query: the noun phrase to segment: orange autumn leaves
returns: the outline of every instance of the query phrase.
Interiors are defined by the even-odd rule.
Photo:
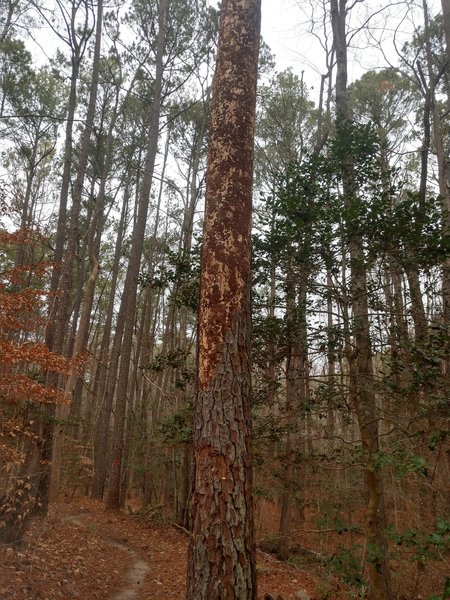
[[[64,393],[59,389],[53,389],[45,385],[46,375],[49,371],[58,373],[64,378],[79,369],[84,358],[68,359],[49,350],[42,340],[44,336],[48,312],[47,307],[48,293],[44,290],[52,264],[44,261],[16,266],[12,265],[18,244],[22,244],[32,250],[33,246],[42,242],[42,238],[30,230],[11,233],[4,231],[0,231],[0,420],[2,424],[0,431],[0,454],[6,455],[13,460],[14,447],[18,439],[26,437],[30,413],[30,409],[38,408],[44,404],[64,402]]]

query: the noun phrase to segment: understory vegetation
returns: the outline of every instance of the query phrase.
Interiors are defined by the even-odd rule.
[[[255,140],[252,281],[252,369],[253,491],[256,540],[261,547],[302,568],[306,563],[321,565],[330,576],[317,591],[317,598],[450,599],[450,136],[450,11],[447,0],[441,3],[405,2],[392,8],[378,3],[310,1],[299,16],[299,39],[320,39],[316,71],[278,70],[270,48],[261,40]],[[44,513],[59,495],[85,495],[104,500],[107,508],[157,513],[189,531],[193,478],[192,451],[197,384],[197,335],[207,148],[219,12],[205,1],[139,0],[103,6],[102,0],[38,2],[0,0],[0,141],[0,544],[19,544],[34,513]],[[354,70],[361,75],[347,82],[347,62],[361,58],[354,48],[365,43],[382,66]],[[391,18],[397,31],[378,35]],[[345,585],[339,593],[332,586],[336,575]],[[54,39],[54,46],[42,48],[45,35]]]

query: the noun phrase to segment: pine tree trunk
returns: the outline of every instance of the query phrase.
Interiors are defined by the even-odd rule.
[[[123,331],[123,318],[119,315],[115,336],[117,351],[113,351],[109,367],[110,377],[108,390],[107,388],[109,353],[112,329],[117,284],[125,234],[128,206],[129,192],[131,185],[132,172],[130,169],[124,177],[124,184],[123,199],[115,246],[111,277],[110,291],[105,322],[103,328],[99,359],[94,379],[93,396],[92,402],[96,404],[96,415],[93,434],[93,454],[94,472],[91,493],[91,497],[99,499],[103,498],[105,483],[108,469],[109,457],[108,447],[110,422],[115,384],[115,374],[118,366],[120,345]],[[99,206],[103,208],[106,196],[106,184],[113,160],[115,139],[113,134],[119,113],[120,85],[117,85],[115,101],[108,130],[106,158],[100,184],[98,199]],[[133,79],[122,102],[122,106],[131,94],[135,80]]]
[[[195,410],[194,441],[195,484],[191,502],[192,534],[188,558],[187,600],[254,600],[256,596],[251,457],[250,295],[251,277],[251,217],[253,149],[260,14],[260,0],[223,0],[221,8],[218,51],[212,101],[206,189],[206,206],[202,258],[199,326],[198,393]]]
[[[29,169],[26,175],[26,186],[21,213],[21,221],[20,228],[23,230],[30,226],[30,206],[33,183],[36,172],[36,163],[39,137],[36,131],[36,136],[33,145],[32,153],[28,160],[29,165]],[[22,266],[25,262],[25,246],[23,242],[19,242],[17,245],[15,260],[15,266],[18,267]]]
[[[330,269],[327,269],[327,366],[328,386],[327,409],[327,419],[326,432],[329,439],[329,444],[332,449],[335,443],[332,439],[335,433],[335,409],[333,403],[336,393],[336,363],[335,336],[333,327],[334,323],[333,318],[333,295],[332,297],[333,285],[332,278]]]
[[[301,425],[300,414],[306,400],[307,378],[309,374],[306,367],[307,363],[306,304],[306,288],[308,277],[307,269],[301,269],[297,282],[292,265],[288,265],[287,271],[286,310],[288,346],[288,354],[286,360],[286,416],[287,432],[285,452],[286,462],[283,466],[281,505],[281,511],[279,529],[280,538],[278,546],[278,550],[283,557],[288,557],[289,552],[294,491],[301,480],[300,472],[301,466],[296,467],[294,453],[301,450],[299,430]],[[298,489],[297,495],[303,496],[303,489]]]
[[[379,450],[378,419],[377,419],[369,319],[366,261],[364,255],[362,239],[355,233],[347,244],[350,257],[351,283],[351,304],[353,319],[353,328],[354,350],[349,357],[354,364],[351,387],[355,390],[354,399],[354,408],[357,416],[364,455],[364,471],[366,499],[365,530],[367,542],[375,556],[368,563],[371,592],[374,600],[392,600],[391,579],[385,534],[386,522],[383,487],[381,473],[375,463]],[[351,124],[351,118],[347,87],[346,4],[346,0],[331,0],[331,16],[337,64],[336,93],[336,122],[337,134],[343,136],[348,135]],[[358,191],[356,187],[353,158],[351,153],[342,160],[342,177],[344,198],[348,206],[358,198]]]
[[[191,459],[192,449],[190,444],[184,443],[182,449],[182,456],[180,476],[180,481],[177,505],[177,523],[184,528],[188,528],[188,511],[191,482]]]
[[[428,338],[428,330],[427,321],[420,282],[420,276],[417,268],[413,263],[414,259],[410,255],[409,260],[410,264],[406,267],[406,275],[410,292],[411,306],[411,315],[414,323],[415,343],[419,347],[426,343]]]
[[[126,228],[125,224],[128,204],[128,182],[125,186],[124,198],[115,246],[114,259],[111,274],[111,288],[103,331],[98,363],[95,377],[94,394],[98,411],[95,421],[93,437],[93,446],[94,454],[93,458],[94,472],[91,494],[93,498],[101,499],[103,496],[108,467],[108,450],[109,428],[113,399],[113,393],[106,393],[108,370],[108,354],[111,338],[116,289],[123,243]],[[117,365],[113,363],[113,357],[111,357],[110,373],[116,371]]]
[[[62,294],[54,303],[46,333],[46,344],[53,352],[63,353],[67,330],[67,323],[69,318],[72,287],[72,273],[77,250],[82,191],[88,160],[91,135],[94,121],[99,75],[103,7],[102,0],[98,1],[96,35],[89,100],[83,133],[79,160],[72,198],[72,204],[66,250],[58,245],[63,244],[65,216],[70,178],[70,171],[72,154],[71,131],[70,123],[68,123],[65,151],[70,155],[65,157],[63,180],[63,187],[61,191],[55,258],[58,261],[57,253],[61,250],[62,265],[60,277],[55,276],[55,268],[52,273],[51,292],[57,280]],[[41,460],[44,465],[39,485],[40,512],[46,513],[50,497],[51,474],[55,428],[54,418],[56,406],[50,406],[43,429],[43,443]],[[72,86],[70,100],[70,110],[75,109],[76,97],[76,79],[79,69],[79,57],[80,47],[76,46],[73,53]],[[58,387],[58,378],[49,371],[46,383],[52,387]],[[73,7],[72,14],[74,19],[76,9]]]
[[[437,158],[439,191],[441,200],[443,219],[443,238],[448,240],[450,236],[450,161],[445,148],[443,133],[443,126],[436,96],[436,86],[442,74],[435,74],[433,67],[433,59],[431,43],[427,0],[423,0],[425,44],[426,52],[432,122],[433,140]],[[447,338],[444,353],[447,357],[444,362],[445,370],[448,379],[450,380],[450,361],[449,354],[450,346],[448,339],[450,332],[450,256],[447,256],[443,266],[442,296],[443,302],[443,321],[447,329]],[[444,21],[449,19],[448,1],[443,0],[444,26],[447,44],[448,44],[449,23]],[[447,45],[447,55],[450,56],[450,51]],[[447,71],[450,71],[450,64],[447,64]]]
[[[131,253],[121,303],[121,310],[126,311],[121,349],[121,357],[117,385],[117,389],[109,484],[106,505],[106,509],[118,509],[120,505],[120,489],[124,431],[127,399],[128,381],[135,319],[136,293],[147,219],[148,209],[159,135],[160,110],[162,90],[163,64],[163,58],[165,45],[167,0],[161,0],[159,8],[159,27],[157,41],[156,72],[149,139],[137,218],[133,231]]]

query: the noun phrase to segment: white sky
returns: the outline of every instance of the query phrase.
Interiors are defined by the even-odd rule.
[[[299,75],[304,71],[304,79],[306,84],[317,89],[319,81],[319,75],[325,71],[325,54],[319,43],[307,32],[310,15],[310,2],[303,0],[262,0],[262,36],[276,57],[276,69],[280,71],[290,67]],[[352,21],[361,23],[371,11],[375,12],[380,6],[388,7],[376,19],[371,21],[373,28],[371,32],[372,37],[358,38],[357,48],[349,51],[349,81],[359,78],[368,68],[387,67],[386,58],[393,64],[399,64],[393,44],[394,35],[399,40],[398,47],[400,48],[403,42],[410,38],[415,25],[423,25],[422,0],[365,0],[353,10],[348,24],[351,28]],[[441,9],[440,0],[428,0],[430,15],[438,13]],[[385,56],[375,48],[375,38],[382,40]],[[359,9],[359,16],[355,13]],[[311,96],[316,96],[312,91]],[[407,3],[411,8],[407,9]]]
[[[293,0],[262,0],[262,20],[261,24],[263,37],[276,55],[278,69],[282,70],[299,62],[297,52],[300,48],[299,31],[299,10],[294,4]]]

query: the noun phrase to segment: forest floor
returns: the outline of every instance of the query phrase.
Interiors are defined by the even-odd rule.
[[[53,505],[47,517],[36,518],[32,523],[22,545],[14,550],[10,548],[0,550],[0,599],[5,600],[51,600],[59,598],[71,598],[117,600],[149,599],[156,600],[184,600],[188,534],[172,525],[117,512],[106,512],[102,503],[86,498],[78,498]],[[258,599],[273,598],[277,600],[305,600],[324,597],[316,594],[319,583],[319,573],[305,571],[279,561],[271,555],[257,551]],[[327,597],[338,598],[338,594]]]

